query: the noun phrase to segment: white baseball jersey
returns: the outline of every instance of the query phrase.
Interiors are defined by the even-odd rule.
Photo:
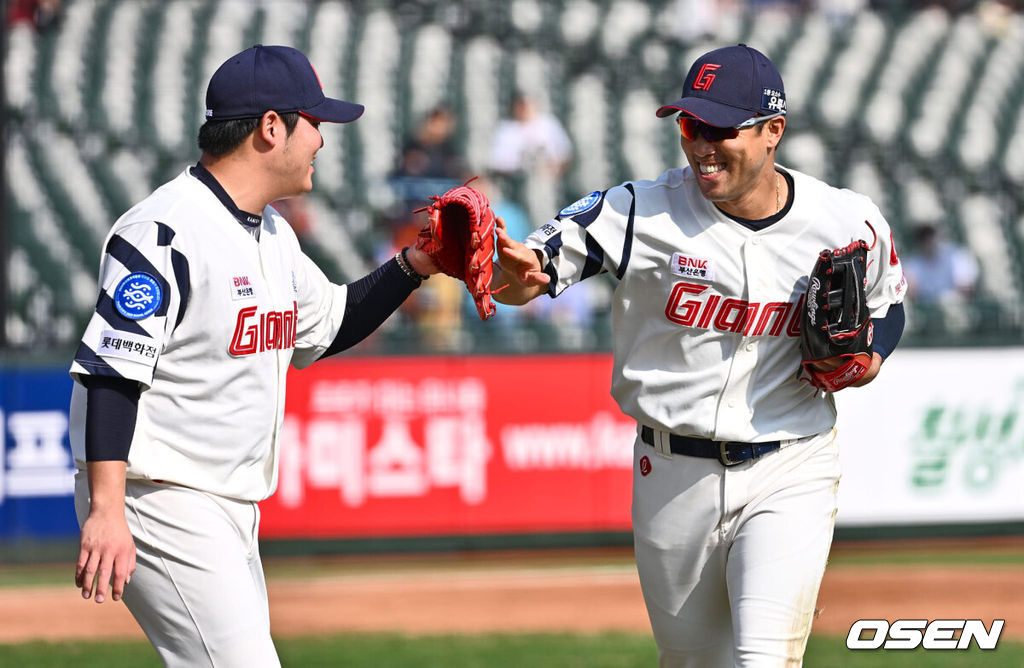
[[[810,272],[821,249],[842,247],[859,238],[872,244],[867,271],[867,295],[872,317],[883,317],[890,305],[902,301],[905,283],[887,222],[870,199],[791,170],[794,187],[792,208],[781,220],[757,232],[732,220],[703,197],[689,167],[667,171],[655,180],[630,182],[583,197],[528,237],[526,245],[543,251],[553,297],[578,281],[605,271],[618,277],[612,317],[614,364],[612,394],[624,412],[643,424],[678,434],[720,440],[751,442],[804,437],[832,428],[836,415],[833,398],[798,379],[800,305]]]
[[[100,268],[100,297],[70,371],[76,379],[88,374],[117,376],[139,381],[142,389],[128,463],[128,477],[161,480],[241,500],[258,501],[272,495],[277,483],[278,438],[284,413],[286,372],[289,364],[301,368],[315,361],[335,338],[343,319],[347,287],[333,284],[302,252],[292,228],[271,206],[264,209],[258,242],[242,227],[209,188],[186,171],[123,215],[109,232]],[[87,392],[76,382],[71,405],[71,443],[77,466],[85,469],[84,430]]]

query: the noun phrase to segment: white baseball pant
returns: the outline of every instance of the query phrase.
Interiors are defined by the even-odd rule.
[[[832,540],[840,474],[838,448],[834,429],[741,464],[725,468],[718,460],[676,455],[661,455],[638,438],[634,447],[634,484],[632,514],[637,568],[662,667],[799,666],[809,637],[818,592]]]
[[[259,508],[256,503],[229,499],[182,486],[129,479],[126,488],[126,518],[137,549],[137,567],[122,598],[167,667],[279,668],[280,664],[271,636],[266,586],[258,549]],[[75,499],[79,525],[86,519],[90,503],[86,473],[77,473]]]

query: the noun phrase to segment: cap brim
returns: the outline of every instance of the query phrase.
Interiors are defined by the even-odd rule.
[[[322,122],[347,123],[357,119],[364,113],[364,106],[362,105],[326,97],[323,102],[301,112]]]
[[[685,112],[694,116],[703,122],[716,127],[733,127],[755,116],[758,112],[747,109],[741,109],[702,98],[681,98],[676,101],[658,109],[657,116],[663,118],[681,112]]]

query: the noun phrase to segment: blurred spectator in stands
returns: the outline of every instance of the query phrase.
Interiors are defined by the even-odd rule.
[[[388,215],[391,232],[390,243],[378,250],[378,257],[387,258],[403,247],[415,245],[417,235],[429,219],[425,213],[413,214],[414,210],[430,204],[430,197],[444,192],[467,179],[465,161],[456,144],[454,133],[458,120],[450,109],[441,105],[429,111],[403,143],[402,151],[389,181],[396,200]],[[435,280],[426,282],[403,304],[400,311],[417,330],[417,339],[427,351],[446,352],[458,351],[464,337],[461,330],[463,293],[467,291],[462,283],[443,276]]]
[[[454,134],[456,120],[452,112],[446,107],[437,107],[428,112],[404,141],[402,151],[388,181],[395,200],[385,215],[389,222],[390,238],[379,251],[378,258],[385,259],[393,255],[396,250],[415,243],[415,237],[424,224],[425,216],[412,214],[414,210],[429,204],[431,196],[440,194],[466,180],[464,159],[455,145]]]
[[[591,349],[596,343],[596,317],[598,310],[609,302],[612,289],[606,281],[582,281],[571,291],[564,291],[557,300],[545,296],[531,301],[528,315],[536,323],[546,324],[552,332],[554,340],[547,342],[569,350],[582,350]],[[570,296],[570,292],[579,293]]]
[[[913,11],[935,7],[943,9],[952,14],[957,14],[972,11],[979,0],[907,0],[906,4],[909,9]],[[899,9],[899,5],[891,0],[873,0],[872,7],[878,10],[892,10],[895,6]]]
[[[500,180],[485,172],[468,184],[477,189],[487,197],[492,209],[497,217],[502,217],[510,234],[521,233],[528,236],[535,228],[525,210],[519,205],[507,197],[500,184]]]
[[[722,29],[724,22],[730,18],[739,16],[741,0],[674,0],[672,17],[675,33],[683,42],[690,43],[701,40],[714,39]]]
[[[560,188],[561,178],[569,165],[573,152],[572,143],[564,127],[555,116],[540,109],[535,101],[522,92],[517,92],[512,100],[509,117],[499,124],[492,142],[490,169],[503,177],[503,185],[509,198],[526,208],[531,220],[546,220],[558,207],[563,198]]]
[[[805,0],[747,0],[748,7],[755,12],[760,11],[781,11],[794,14],[798,14],[803,12],[807,9]]]
[[[529,171],[541,170],[552,176],[560,176],[566,169],[572,156],[572,145],[568,135],[561,123],[554,115],[539,110],[535,102],[522,93],[517,93],[512,101],[510,117],[499,124],[493,139],[490,166],[496,172],[507,175],[519,174]]]
[[[401,248],[414,238],[422,224],[411,212],[415,209],[427,205],[431,196],[440,194],[465,180],[464,161],[455,144],[454,133],[456,119],[449,109],[442,106],[430,110],[403,141],[401,153],[388,179],[395,202],[386,213],[391,223],[393,241]],[[394,254],[390,247],[383,250],[384,255]]]
[[[979,24],[988,35],[998,39],[1003,39],[1008,35],[1015,22],[1015,12],[1014,3],[1009,0],[984,0],[978,3],[976,10]]]
[[[31,22],[37,29],[42,30],[47,28],[56,23],[60,16],[62,5],[62,0],[10,0],[7,13],[7,25],[9,26],[21,21]]]
[[[416,292],[415,297],[407,300],[402,308],[414,324],[418,333],[416,340],[425,351],[451,353],[464,350],[466,334],[462,331],[464,298],[468,293],[464,283],[453,278],[439,274],[435,280],[424,282]]]
[[[815,0],[815,6],[818,11],[823,14],[831,27],[835,30],[845,30],[856,16],[867,9],[867,0]]]
[[[391,176],[391,184],[397,200],[404,202],[419,202],[421,206],[432,195],[441,193],[465,180],[465,161],[455,142],[456,119],[450,108],[439,106],[429,111],[419,123],[411,135],[404,140],[399,160]]]
[[[921,304],[933,304],[970,297],[975,290],[979,276],[979,266],[972,254],[965,248],[944,238],[937,225],[930,223],[917,226],[914,231],[915,248],[902,259],[909,286],[909,298]]]

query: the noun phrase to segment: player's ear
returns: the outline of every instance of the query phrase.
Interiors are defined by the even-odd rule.
[[[277,112],[272,110],[265,112],[260,119],[256,131],[258,137],[268,144],[273,145],[280,141],[284,135],[283,130],[284,129],[283,122]]]
[[[785,129],[786,121],[785,116],[779,116],[766,122],[764,131],[769,148],[774,148],[780,142]]]

